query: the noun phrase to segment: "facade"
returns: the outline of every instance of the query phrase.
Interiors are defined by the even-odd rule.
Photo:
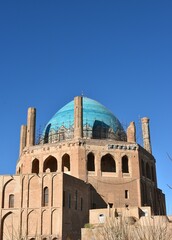
[[[136,131],[134,122],[132,121],[125,132],[119,120],[106,108],[96,101],[82,96],[77,96],[62,108],[52,117],[39,137],[39,141],[35,142],[36,119],[36,108],[28,108],[27,125],[21,125],[20,142],[20,153],[16,168],[16,174],[12,176],[10,175],[0,176],[0,217],[1,221],[0,230],[0,234],[2,240],[14,239],[47,239],[76,240],[81,239],[81,229],[85,224],[89,222],[89,209],[114,208],[130,208],[135,207],[139,208],[147,206],[151,207],[152,215],[166,215],[165,197],[161,190],[157,187],[156,168],[156,162],[152,154],[149,125],[149,118],[142,118],[143,147],[136,142]]]

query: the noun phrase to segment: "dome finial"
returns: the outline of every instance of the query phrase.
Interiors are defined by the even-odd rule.
[[[83,89],[81,92],[81,96],[83,97],[84,96]]]

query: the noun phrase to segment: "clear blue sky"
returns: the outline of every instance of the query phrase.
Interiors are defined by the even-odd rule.
[[[0,0],[0,113],[0,130],[1,134],[0,149],[0,174],[15,174],[15,166],[18,158],[19,146],[20,126],[26,123],[27,107],[37,107],[37,131],[42,128],[55,113],[59,109],[74,98],[74,96],[83,94],[100,102],[113,112],[126,127],[131,121],[135,121],[137,128],[137,140],[142,145],[141,134],[140,118],[146,116],[150,118],[150,129],[153,154],[156,159],[157,168],[158,186],[165,193],[168,214],[172,214],[172,191],[166,184],[172,185],[172,163],[167,154],[172,155],[172,112],[171,108],[172,98],[172,0],[160,0],[76,0]]]

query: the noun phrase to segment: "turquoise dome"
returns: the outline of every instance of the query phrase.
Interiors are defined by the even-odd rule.
[[[126,135],[122,126],[118,119],[105,107],[103,105],[96,101],[86,97],[83,97],[83,138],[93,138],[98,139],[107,138],[119,140],[126,140]],[[56,113],[50,120],[47,124],[43,132],[43,139],[44,143],[49,142],[56,142],[62,140],[69,139],[73,138],[74,116],[74,100],[67,104],[58,111]]]

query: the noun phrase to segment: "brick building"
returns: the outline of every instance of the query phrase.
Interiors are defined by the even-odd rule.
[[[36,117],[36,108],[28,108],[27,125],[21,125],[20,142],[20,152],[15,175],[10,175],[0,176],[0,239],[4,240],[13,239],[45,239],[76,240],[81,238],[81,229],[85,223],[89,222],[89,210],[94,209],[111,208],[136,207],[140,208],[146,206],[150,206],[153,215],[166,215],[165,197],[161,190],[157,188],[156,167],[156,162],[152,154],[149,126],[149,119],[145,117],[142,121],[143,147],[136,142],[136,131],[134,122],[132,121],[125,132],[119,120],[105,107],[96,101],[82,96],[78,96],[59,110],[50,120],[47,124],[40,137],[38,142],[35,143]]]

